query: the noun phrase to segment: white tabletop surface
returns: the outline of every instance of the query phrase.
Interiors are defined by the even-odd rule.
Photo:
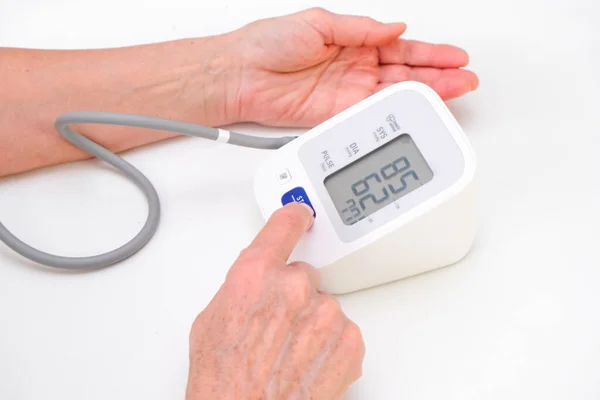
[[[67,48],[119,46],[219,33],[253,20],[319,5],[337,12],[368,15],[385,21],[402,20],[410,27],[405,37],[457,44],[471,52],[471,68],[479,74],[482,85],[477,92],[448,104],[468,134],[477,154],[483,185],[483,215],[476,244],[468,258],[452,267],[339,298],[345,311],[363,330],[367,348],[363,377],[349,391],[347,399],[600,399],[600,101],[600,46],[599,9],[597,0],[510,0],[490,2],[477,0],[349,1],[294,1],[94,0],[0,0],[0,46]],[[252,193],[253,170],[267,154],[265,150],[250,150],[186,137],[130,152],[125,157],[147,175],[160,192],[163,208],[160,230],[140,254],[110,269],[92,273],[69,274],[53,272],[24,261],[0,243],[0,400],[183,399],[186,382],[188,337],[191,321],[213,296],[238,251],[250,241],[262,224]],[[88,255],[118,247],[139,229],[147,213],[144,199],[134,186],[99,162],[88,161],[0,180],[0,219],[22,239],[46,251],[66,255]],[[254,126],[240,126],[236,129],[253,134],[268,131]]]

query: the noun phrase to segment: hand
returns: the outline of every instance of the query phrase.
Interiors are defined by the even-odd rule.
[[[317,269],[303,263],[287,263],[288,257],[298,241],[312,223],[313,213],[308,207],[292,202],[275,213],[248,248],[243,251],[230,270],[224,283],[205,310],[198,316],[193,325],[190,338],[190,369],[186,400],[222,399],[233,400],[299,399],[330,400],[341,398],[351,383],[361,377],[364,345],[359,328],[344,315],[334,297],[318,292],[319,276]]]
[[[401,81],[416,80],[429,85],[444,99],[457,98],[478,87],[478,79],[474,73],[459,68],[466,66],[469,60],[466,52],[451,45],[437,45],[397,38],[405,32],[406,26],[402,23],[384,24],[365,17],[339,15],[317,8],[282,17],[260,20],[250,24],[232,33],[229,51],[237,56],[231,58],[234,70],[227,90],[231,101],[229,113],[239,120],[255,122],[267,125],[312,127],[387,86]]]
[[[0,110],[0,148],[5,149],[0,160],[0,177],[42,167],[89,158],[89,154],[75,147],[56,134],[53,121],[62,113],[77,110],[100,110],[157,116],[210,126],[221,126],[241,122],[254,122],[266,125],[313,127],[390,84],[407,80],[420,81],[430,86],[445,100],[458,97],[478,87],[476,74],[461,68],[468,64],[468,54],[459,48],[399,39],[407,27],[402,23],[383,24],[366,17],[338,15],[316,8],[285,16],[256,21],[232,32],[220,35],[121,48],[86,50],[62,50],[0,49],[0,74],[3,106]],[[120,152],[178,135],[169,132],[116,126],[88,125],[77,129],[87,137],[114,152]]]

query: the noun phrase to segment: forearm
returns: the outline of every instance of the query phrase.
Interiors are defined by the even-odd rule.
[[[217,126],[233,122],[227,111],[227,61],[223,55],[224,37],[205,38],[114,49],[63,51],[12,49],[0,49],[0,177],[52,165],[89,158],[90,155],[67,142],[54,129],[54,121],[59,114],[74,111],[105,111],[140,114],[182,120],[212,126]],[[87,125],[75,127],[78,131],[115,153],[172,137],[172,133],[114,126]]]

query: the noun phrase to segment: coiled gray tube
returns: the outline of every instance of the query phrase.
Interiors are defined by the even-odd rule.
[[[55,129],[69,142],[113,166],[139,187],[147,199],[149,208],[147,219],[142,229],[128,242],[116,249],[102,254],[86,257],[64,257],[43,252],[23,242],[14,235],[0,222],[0,239],[10,248],[24,257],[40,264],[60,269],[73,270],[91,270],[110,266],[132,256],[147,244],[157,230],[160,218],[160,202],[158,194],[151,182],[136,168],[117,155],[71,129],[70,124],[95,124],[118,125],[145,128],[165,131],[217,141],[222,133],[226,133],[228,137],[227,143],[247,147],[267,149],[276,149],[290,142],[295,137],[281,137],[275,138],[255,137],[190,123],[140,115],[96,112],[74,112],[60,115],[55,122]]]

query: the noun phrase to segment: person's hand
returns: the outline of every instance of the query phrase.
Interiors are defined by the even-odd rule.
[[[478,87],[478,79],[475,74],[461,68],[467,65],[469,58],[465,50],[449,45],[438,45],[398,38],[407,29],[404,23],[383,24],[367,17],[338,15],[319,8],[315,8],[290,15],[256,21],[232,33],[226,51],[230,54],[231,70],[228,74],[227,96],[229,100],[227,112],[238,120],[256,122],[265,125],[311,127],[331,117],[388,85],[402,81],[413,80],[427,84],[446,100],[461,96]]]
[[[288,263],[288,258],[296,244],[313,222],[313,212],[307,207],[294,202],[275,212],[248,248],[242,251],[227,275],[225,282],[210,303],[194,321],[190,337],[190,365],[186,400],[255,400],[296,399],[329,400],[340,399],[351,384],[361,376],[365,349],[360,329],[344,315],[337,300],[330,295],[318,292],[319,282],[318,270],[304,263]]]

